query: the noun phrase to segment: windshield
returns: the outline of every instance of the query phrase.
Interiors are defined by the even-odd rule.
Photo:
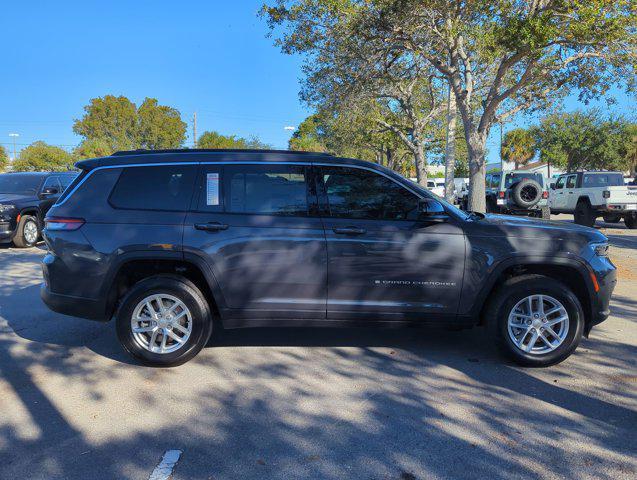
[[[504,188],[509,188],[515,183],[517,183],[523,180],[528,179],[534,180],[544,187],[543,176],[538,173],[510,173],[505,176],[505,181]]]
[[[41,181],[42,177],[37,175],[25,174],[19,174],[9,173],[9,174],[0,174],[0,193],[11,194],[35,193]]]

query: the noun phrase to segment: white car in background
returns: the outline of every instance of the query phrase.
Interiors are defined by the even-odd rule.
[[[435,178],[433,179],[427,179],[427,188],[433,193],[441,197],[445,197],[445,178]]]

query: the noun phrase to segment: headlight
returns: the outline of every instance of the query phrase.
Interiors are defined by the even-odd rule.
[[[595,253],[596,256],[605,257],[609,256],[608,255],[609,247],[609,243],[590,243],[591,247]]]
[[[15,207],[14,205],[8,204],[0,204],[0,212],[6,212],[14,209]]]

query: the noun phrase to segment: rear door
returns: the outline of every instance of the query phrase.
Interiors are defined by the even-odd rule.
[[[202,258],[213,273],[222,301],[220,307],[225,321],[252,321],[262,319],[324,319],[326,314],[327,259],[324,233],[321,220],[316,214],[316,193],[308,188],[311,169],[310,165],[265,163],[251,164],[202,164],[192,210],[186,218],[184,234],[184,253]]]
[[[417,195],[394,180],[371,170],[346,166],[320,166],[317,178],[328,251],[328,320],[350,319],[367,321],[380,320],[437,320],[442,316],[449,318],[455,316],[461,289],[465,257],[465,241],[462,229],[451,221],[438,223],[421,221],[419,212]]]

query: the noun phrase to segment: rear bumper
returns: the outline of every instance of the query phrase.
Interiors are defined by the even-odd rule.
[[[71,296],[54,293],[49,290],[46,284],[42,284],[40,294],[43,301],[52,311],[66,315],[100,321],[108,321],[105,317],[105,309],[103,303],[97,300],[80,297]]]

